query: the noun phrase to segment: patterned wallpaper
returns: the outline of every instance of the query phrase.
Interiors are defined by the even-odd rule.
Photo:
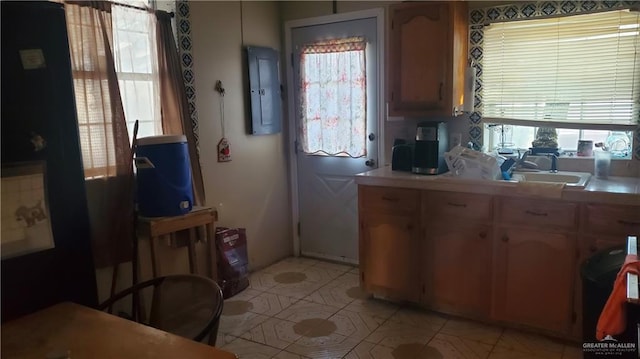
[[[193,64],[191,29],[191,24],[189,19],[190,11],[188,0],[176,0],[176,23],[178,35],[178,47],[183,70],[183,78],[189,106],[189,110],[196,140],[196,147],[199,148],[199,139],[198,116],[195,102],[196,98],[195,87],[195,78]]]
[[[475,87],[474,112],[470,115],[469,132],[471,141],[481,146],[483,141],[483,135],[481,117],[483,94],[482,78],[483,58],[483,30],[485,25],[496,22],[514,21],[572,14],[582,14],[628,8],[640,5],[639,1],[618,1],[556,1],[522,2],[494,7],[470,10],[469,17],[469,56],[474,59],[477,65],[477,77]],[[640,125],[635,130],[634,153],[635,158],[640,160]]]

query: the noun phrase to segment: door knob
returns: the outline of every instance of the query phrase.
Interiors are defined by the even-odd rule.
[[[370,159],[365,162],[365,163],[366,166],[370,167],[374,167],[375,165],[375,160],[371,159]]]
[[[376,135],[374,133],[370,133],[368,136],[368,138],[370,141],[374,141],[376,139]]]

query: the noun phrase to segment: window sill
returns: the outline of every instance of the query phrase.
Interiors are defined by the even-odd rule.
[[[560,154],[559,158],[565,159],[578,160],[587,160],[592,161],[594,160],[594,156],[577,156],[576,151],[564,151]],[[631,153],[628,156],[624,157],[616,157],[612,156],[610,160],[631,160],[633,159]]]

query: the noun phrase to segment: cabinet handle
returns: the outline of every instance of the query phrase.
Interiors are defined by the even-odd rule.
[[[618,224],[619,223],[623,225],[630,226],[640,226],[640,222],[628,221],[622,220],[618,220]]]
[[[398,198],[396,198],[384,196],[381,198],[385,201],[397,202],[398,200]]]
[[[503,235],[501,239],[503,242],[507,242],[509,241],[509,237],[507,235]]]
[[[447,203],[449,206],[458,207],[466,208],[468,206],[464,203],[460,204],[461,203],[457,203],[449,202]]]
[[[442,101],[443,99],[443,87],[444,83],[442,82],[441,81],[439,88],[439,100]]]
[[[487,237],[487,232],[483,231],[479,233],[479,237],[484,239],[485,238]]]
[[[526,209],[525,213],[530,215],[537,216],[547,216],[549,215],[545,212],[538,212],[527,210]]]
[[[407,230],[412,230],[413,229],[413,225],[412,224],[408,224],[407,226]]]

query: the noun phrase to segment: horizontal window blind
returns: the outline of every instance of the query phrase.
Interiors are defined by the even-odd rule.
[[[561,127],[583,127],[608,125],[617,128],[637,125],[640,106],[640,94],[639,15],[637,11],[622,10],[606,12],[542,19],[497,23],[486,26],[484,31],[482,83],[483,87],[483,104],[482,115],[485,121],[506,122],[517,124],[547,125]]]

